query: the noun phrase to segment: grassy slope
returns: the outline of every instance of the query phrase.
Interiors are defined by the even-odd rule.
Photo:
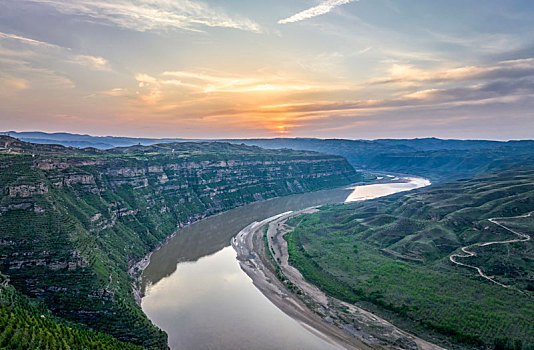
[[[329,207],[305,218],[288,238],[291,259],[307,278],[335,296],[381,310],[403,324],[408,322],[413,329],[424,328],[441,333],[469,347],[487,344],[496,348],[533,348],[534,341],[534,296],[532,291],[534,271],[534,245],[532,241],[476,248],[477,257],[461,259],[466,263],[478,266],[502,283],[509,284],[512,288],[503,288],[479,277],[475,270],[453,265],[447,258],[461,247],[475,243],[516,238],[513,234],[491,223],[486,219],[494,217],[511,217],[527,213],[534,209],[534,168],[524,167],[518,169],[488,174],[472,180],[460,181],[387,198],[356,204]],[[533,235],[534,217],[501,221],[514,228]]]
[[[132,344],[120,342],[108,335],[94,332],[77,324],[67,323],[56,317],[39,302],[26,297],[9,284],[6,276],[0,274],[0,349],[43,349],[97,349],[102,350],[115,349],[134,350],[143,348]]]
[[[136,304],[131,292],[132,279],[127,272],[132,263],[145,255],[180,226],[214,213],[257,200],[342,185],[361,179],[345,160],[308,152],[264,151],[258,148],[223,144],[184,144],[116,149],[108,151],[67,149],[59,146],[27,144],[10,140],[0,160],[0,271],[10,276],[12,285],[24,294],[40,299],[55,315],[110,334],[119,339],[152,348],[166,348],[166,334],[151,324]]]

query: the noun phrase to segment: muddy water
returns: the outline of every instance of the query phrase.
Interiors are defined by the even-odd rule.
[[[170,349],[337,349],[318,334],[295,321],[272,304],[252,283],[249,277],[240,269],[235,252],[230,246],[231,238],[252,222],[262,220],[282,212],[302,209],[312,206],[344,202],[351,199],[362,200],[362,194],[354,194],[366,185],[350,189],[344,188],[290,196],[244,206],[204,220],[182,229],[164,246],[153,254],[149,264],[142,276],[145,296],[142,300],[142,309],[155,324],[168,333]],[[369,196],[374,189],[379,196],[414,188],[411,182],[369,185],[379,187],[365,188],[365,196]],[[391,186],[396,189],[391,193]]]

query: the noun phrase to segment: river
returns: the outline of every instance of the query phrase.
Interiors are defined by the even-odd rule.
[[[366,185],[294,195],[256,203],[233,209],[183,228],[159,250],[155,251],[142,275],[142,287],[145,293],[140,306],[152,322],[169,334],[169,345],[171,349],[291,349],[295,348],[310,349],[338,349],[332,344],[327,342],[316,332],[299,323],[277,308],[253,285],[251,279],[242,271],[236,258],[236,253],[230,245],[231,238],[252,222],[259,221],[280,213],[298,210],[314,206],[370,199],[412,189],[430,184],[427,180],[419,178],[402,178],[389,183]]]

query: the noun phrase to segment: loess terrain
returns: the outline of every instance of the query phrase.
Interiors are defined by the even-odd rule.
[[[533,349],[534,342],[534,243],[530,240],[482,246],[488,242],[514,240],[519,238],[512,230],[531,237],[534,233],[534,216],[527,216],[534,207],[534,166],[519,162],[515,168],[484,174],[472,179],[451,182],[381,199],[346,205],[326,207],[317,213],[293,219],[294,230],[287,236],[291,262],[303,273],[304,277],[330,294],[383,315],[403,327],[453,348]],[[477,255],[455,260],[479,268],[498,284],[480,276],[475,269],[450,262],[450,255],[462,253],[461,247],[467,247]]]

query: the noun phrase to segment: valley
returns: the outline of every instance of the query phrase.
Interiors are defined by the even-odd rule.
[[[0,242],[0,270],[3,274],[0,301],[3,315],[20,315],[2,319],[7,328],[0,336],[3,345],[30,342],[65,348],[88,341],[102,348],[192,349],[205,347],[270,349],[275,343],[269,333],[285,334],[277,347],[290,349],[307,343],[306,348],[461,349],[530,349],[532,341],[532,250],[533,164],[528,143],[511,146],[498,143],[482,143],[407,141],[411,146],[418,144],[423,156],[392,152],[412,164],[415,174],[427,171],[436,184],[424,179],[401,176],[411,168],[399,168],[386,161],[376,166],[380,173],[357,172],[343,157],[306,150],[277,149],[218,142],[186,142],[120,147],[107,150],[29,143],[0,135],[1,185],[0,222],[5,229]],[[254,226],[247,253],[238,249],[237,258],[228,251],[232,238],[248,225],[288,211],[295,212],[277,220]],[[457,161],[464,147],[485,147],[486,158],[443,172],[441,167]],[[435,151],[448,154],[449,162],[433,163]],[[221,332],[216,342],[203,331]],[[307,214],[295,215],[305,208],[318,208]],[[249,310],[257,307],[253,323]],[[234,284],[220,277],[233,276]],[[228,291],[215,298],[226,284]],[[235,307],[219,310],[221,304]],[[239,268],[238,261],[254,285]],[[241,302],[257,300],[247,306]]]
[[[120,340],[150,348],[167,348],[167,335],[154,326],[141,311],[132,293],[132,284],[139,271],[130,268],[178,229],[206,217],[244,204],[290,194],[336,187],[361,181],[362,177],[341,157],[298,151],[267,151],[254,147],[215,143],[186,143],[149,146],[135,146],[104,151],[25,143],[9,137],[0,137],[0,178],[2,186],[0,204],[0,224],[3,229],[0,247],[0,271],[9,277],[9,285],[27,296],[38,300],[57,317],[90,329],[107,333]]]
[[[281,0],[259,1],[173,0],[0,0],[0,350],[534,350],[534,0],[472,0]]]
[[[532,322],[534,315],[532,288],[532,243],[525,232],[532,232],[532,219],[531,215],[534,168],[524,164],[519,168],[489,173],[469,180],[463,180],[416,190],[409,193],[359,203],[322,208],[319,212],[295,218],[288,223],[294,227],[287,236],[290,261],[304,276],[306,280],[317,285],[327,294],[349,302],[382,316],[403,328],[448,348],[463,348],[530,349],[533,343]]]

